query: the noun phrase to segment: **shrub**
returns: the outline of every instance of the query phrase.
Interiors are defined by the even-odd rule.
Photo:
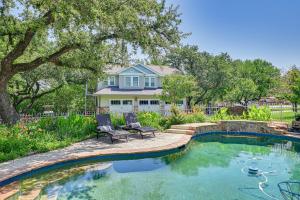
[[[171,109],[171,115],[165,118],[164,118],[160,121],[160,125],[165,129],[167,129],[171,127],[171,125],[181,124],[188,123],[204,122],[205,120],[205,116],[201,109],[195,109],[193,113],[190,113],[186,114],[179,110],[178,107],[174,106],[172,106]]]
[[[300,113],[296,113],[298,114],[295,114],[295,119],[296,121],[300,121]]]
[[[245,119],[261,121],[269,121],[271,118],[271,111],[268,107],[264,106],[260,107],[257,107],[254,105],[250,107],[247,112],[244,112],[243,116]]]
[[[96,123],[94,117],[85,117],[77,115],[72,115],[68,117],[50,118],[45,118],[38,121],[26,124],[20,123],[10,127],[0,126],[0,162],[17,158],[18,157],[27,155],[31,153],[44,152],[55,149],[64,147],[71,144],[88,138],[94,135],[94,132],[96,128]]]
[[[124,125],[126,124],[124,116],[121,114],[110,114],[112,123],[114,127],[118,127],[119,126]]]
[[[193,123],[204,122],[205,120],[205,116],[203,112],[201,112],[197,111],[199,112],[194,112],[189,114],[185,114],[184,117],[184,123]]]
[[[231,120],[235,118],[234,116],[230,115],[229,116],[228,109],[229,108],[222,108],[212,117],[213,121],[227,120]]]
[[[80,138],[85,136],[93,132],[96,128],[96,122],[94,118],[81,116],[77,115],[71,115],[67,117],[47,118],[42,119],[36,124],[42,129],[43,129],[47,131],[51,131],[55,132],[58,138],[58,139],[62,140],[65,138]]]
[[[163,118],[159,113],[149,112],[139,112],[137,115],[138,120],[141,124],[143,126],[148,126],[153,127],[159,130],[162,130],[163,128],[160,123]]]

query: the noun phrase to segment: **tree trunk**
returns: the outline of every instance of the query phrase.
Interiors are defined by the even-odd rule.
[[[192,97],[186,97],[187,106],[187,110],[192,110],[192,107],[191,103]]]
[[[10,100],[10,97],[6,90],[6,85],[0,85],[0,116],[3,121],[5,124],[10,125],[17,123],[19,120],[20,119],[18,114],[16,110],[13,106]]]

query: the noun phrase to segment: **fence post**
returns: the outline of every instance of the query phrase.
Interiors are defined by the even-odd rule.
[[[282,123],[283,120],[283,108],[282,101],[280,107],[281,105],[281,110],[280,119]]]

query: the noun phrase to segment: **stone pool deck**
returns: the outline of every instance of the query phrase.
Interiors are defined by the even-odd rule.
[[[29,171],[58,163],[65,161],[91,157],[96,156],[102,155],[123,154],[144,153],[149,152],[156,152],[160,151],[173,149],[182,146],[186,144],[190,141],[191,137],[190,135],[163,133],[157,133],[155,137],[146,137],[142,139],[137,135],[133,135],[129,137],[129,141],[127,142],[121,140],[115,141],[112,145],[109,140],[109,139],[105,137],[97,139],[91,139],[74,144],[66,148],[61,149],[45,153],[37,154],[6,162],[0,164],[0,182]],[[0,188],[0,199],[5,199],[5,194],[7,198],[9,190]]]

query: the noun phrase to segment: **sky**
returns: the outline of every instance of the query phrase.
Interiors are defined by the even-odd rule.
[[[198,45],[201,51],[206,51],[213,54],[218,54],[222,52],[227,52],[234,59],[252,59],[261,58],[273,63],[276,66],[284,70],[293,65],[300,66],[300,0],[167,0],[168,4],[179,5],[179,11],[181,14],[182,23],[180,27],[183,32],[192,33],[192,35],[183,40],[183,44]]]

